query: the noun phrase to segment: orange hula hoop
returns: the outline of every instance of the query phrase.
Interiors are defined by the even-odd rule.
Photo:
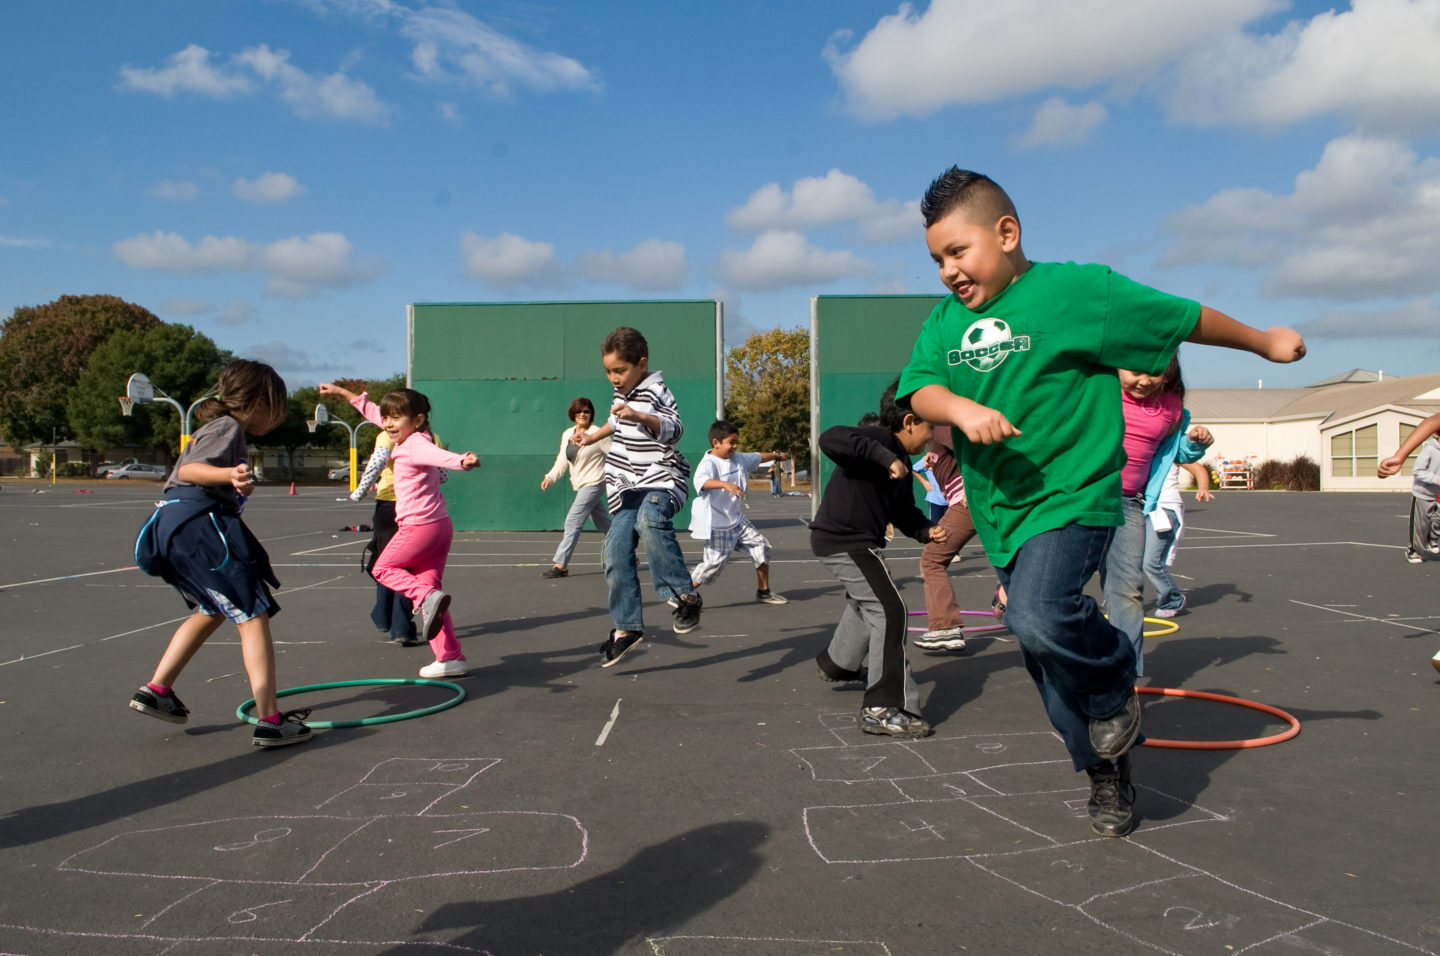
[[[1289,725],[1285,730],[1271,736],[1233,740],[1199,741],[1146,738],[1143,745],[1161,748],[1201,750],[1248,749],[1276,744],[1293,738],[1300,732],[1301,724],[1294,716],[1278,708],[1247,699],[1207,692],[1168,688],[1135,688],[1139,694],[1194,698],[1231,704],[1264,712],[1283,720]]]

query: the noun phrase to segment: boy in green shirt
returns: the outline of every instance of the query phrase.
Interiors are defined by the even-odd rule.
[[[1005,621],[1017,638],[1052,724],[1064,739],[1075,768],[1091,776],[1090,820],[1095,833],[1125,836],[1134,826],[1128,752],[1140,736],[1140,705],[1134,690],[1136,661],[1129,640],[1106,621],[1095,601],[1082,593],[1121,518],[1122,418],[1116,368],[1160,374],[1183,340],[1242,349],[1276,362],[1294,362],[1305,355],[1303,339],[1291,329],[1259,331],[1207,307],[1145,287],[1098,265],[1029,262],[1021,249],[1019,216],[1007,194],[986,176],[952,167],[931,184],[921,204],[928,246],[949,295],[923,324],[898,392],[923,419],[952,426],[974,524],[1009,597]]]

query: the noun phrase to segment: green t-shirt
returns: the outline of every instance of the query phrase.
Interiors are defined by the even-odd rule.
[[[1120,525],[1123,421],[1116,368],[1160,374],[1199,319],[1200,303],[1162,293],[1111,271],[1107,266],[1066,263],[1034,263],[1019,279],[976,311],[969,310],[953,294],[937,305],[921,329],[898,389],[902,398],[931,383],[1001,412],[1023,434],[992,445],[971,444],[957,428],[953,433],[955,452],[963,471],[969,508],[991,563],[1004,567],[1029,537],[1074,523],[1099,527]]]

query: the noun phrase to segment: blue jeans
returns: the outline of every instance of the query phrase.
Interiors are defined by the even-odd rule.
[[[566,568],[577,544],[587,518],[592,519],[597,530],[603,533],[607,532],[611,524],[606,505],[606,486],[603,481],[578,488],[573,504],[566,515],[562,540],[552,560],[552,565]]]
[[[392,639],[415,638],[416,629],[413,619],[413,607],[410,599],[403,594],[376,584],[376,602],[371,613],[371,619],[378,630],[388,632]]]
[[[653,584],[661,596],[694,594],[689,573],[675,535],[672,519],[674,508],[670,495],[664,490],[641,489],[623,492],[619,508],[611,515],[611,527],[605,541],[604,568],[610,613],[616,630],[644,631],[643,609],[636,553],[637,543],[644,543]]]
[[[1052,725],[1061,734],[1077,771],[1102,763],[1089,741],[1089,720],[1110,718],[1119,712],[1134,691],[1135,653],[1125,635],[1106,621],[1094,599],[1083,593],[1087,582],[1096,572],[1113,530],[1074,524],[1036,535],[1024,543],[1008,565],[996,570],[1008,596],[1005,623],[1018,639],[1026,668],[1035,682]]]
[[[1184,597],[1169,571],[1169,559],[1176,545],[1180,516],[1172,509],[1164,509],[1170,520],[1170,528],[1165,531],[1156,531],[1150,521],[1146,520],[1146,540],[1144,554],[1144,574],[1156,591],[1156,609],[1178,610],[1184,605]]]
[[[1127,636],[1134,649],[1136,674],[1143,675],[1143,589],[1147,523],[1143,514],[1143,496],[1122,497],[1124,523],[1115,529],[1101,565],[1100,572],[1106,610],[1111,624]]]

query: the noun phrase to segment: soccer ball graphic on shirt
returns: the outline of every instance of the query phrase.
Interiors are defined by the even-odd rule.
[[[962,336],[963,348],[950,350],[947,356],[948,363],[952,365],[964,363],[981,372],[989,372],[1005,361],[1012,351],[1029,351],[1029,336],[1013,336],[1009,324],[998,318],[988,317],[977,320],[969,326]]]

